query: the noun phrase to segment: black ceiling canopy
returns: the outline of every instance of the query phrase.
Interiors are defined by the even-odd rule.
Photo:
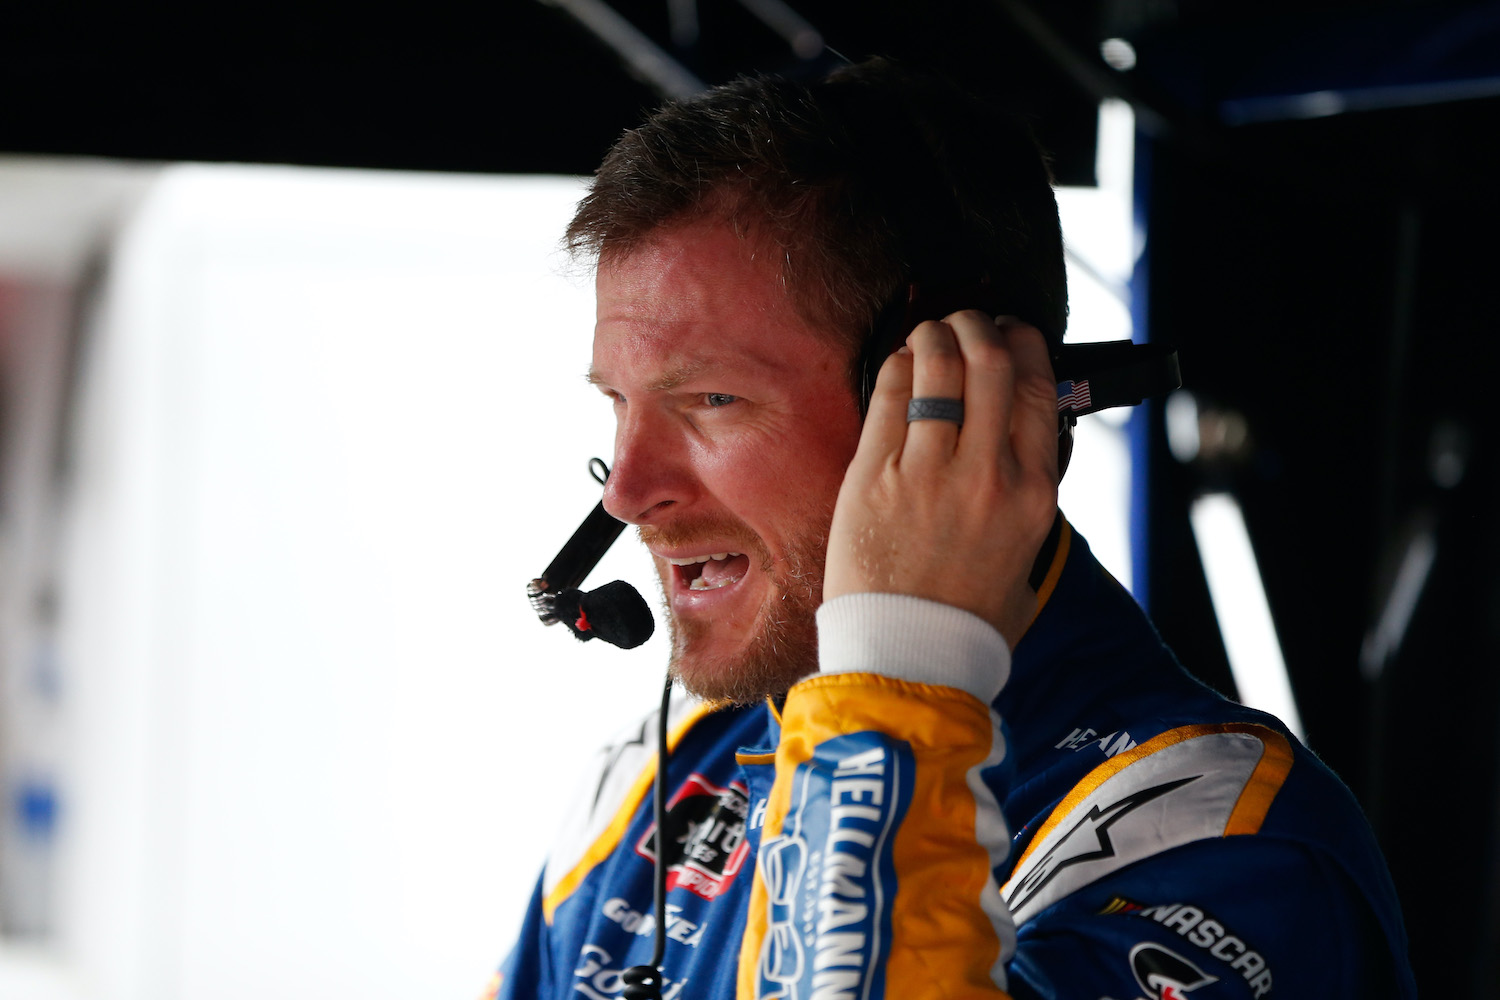
[[[261,5],[168,13],[115,4],[21,5],[8,13],[0,41],[0,151],[171,160],[225,160],[432,170],[587,173],[616,134],[664,99],[660,80],[631,67],[617,42],[606,41],[588,13],[612,15],[685,76],[712,85],[744,72],[822,73],[842,59],[883,54],[944,70],[1030,116],[1054,158],[1062,183],[1090,183],[1093,169],[1094,106],[1100,93],[1117,92],[1137,99],[1147,125],[1213,122],[1212,99],[1288,75],[1265,55],[1299,51],[1286,39],[1321,31],[1301,43],[1304,62],[1340,37],[1340,26],[1420,16],[1420,11],[1458,11],[1480,20],[1495,5],[1273,0],[930,0],[566,0],[388,7],[332,0],[283,11]],[[1137,41],[1144,59],[1131,74],[1112,70],[1099,55],[1101,40],[1117,36]],[[1276,114],[1263,88],[1239,95],[1242,115]]]
[[[510,0],[497,4],[392,8],[333,1],[278,15],[252,5],[211,15],[147,13],[102,3],[86,14],[52,5],[27,5],[8,15],[0,45],[0,151],[155,159],[224,160],[434,170],[587,173],[616,135],[662,101],[663,95],[578,17],[573,5]],[[815,34],[799,37],[761,3],[726,0],[591,0],[619,16],[686,73],[711,85],[745,72],[821,73],[845,58],[884,54],[942,68],[982,91],[995,93],[1036,120],[1064,181],[1087,182],[1092,174],[1094,101],[1014,21],[1005,3],[792,1],[778,6]],[[1096,3],[1048,3],[1050,30],[1097,59]]]

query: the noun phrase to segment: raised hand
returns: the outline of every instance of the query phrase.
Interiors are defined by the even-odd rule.
[[[858,448],[840,490],[829,539],[824,600],[851,593],[878,592],[907,594],[956,606],[988,620],[1014,646],[1034,615],[1036,598],[1027,577],[1055,515],[1058,477],[1056,391],[1045,339],[1035,328],[1006,317],[997,321],[978,311],[963,311],[919,325],[880,371]],[[963,424],[942,417],[942,404],[937,418],[907,420],[912,399],[961,400]]]

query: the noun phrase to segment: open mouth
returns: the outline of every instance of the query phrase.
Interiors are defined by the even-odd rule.
[[[673,565],[678,581],[691,591],[709,591],[732,585],[743,578],[749,567],[749,558],[742,553],[732,552],[723,552],[680,559],[667,559]]]

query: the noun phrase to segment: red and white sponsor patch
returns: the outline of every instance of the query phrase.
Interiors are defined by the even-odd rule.
[[[717,898],[729,885],[748,857],[749,845],[745,835],[749,803],[747,789],[738,781],[722,788],[695,772],[682,784],[667,804],[666,860],[668,864],[667,889],[682,888],[706,900]],[[653,823],[636,846],[636,853],[654,862],[656,858],[656,829]]]

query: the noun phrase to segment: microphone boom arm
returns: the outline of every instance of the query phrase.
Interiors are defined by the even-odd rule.
[[[556,603],[557,595],[565,590],[577,588],[595,567],[624,530],[625,524],[607,513],[601,501],[562,547],[540,577],[530,581],[527,591],[532,606],[544,624],[551,625],[558,623]]]

